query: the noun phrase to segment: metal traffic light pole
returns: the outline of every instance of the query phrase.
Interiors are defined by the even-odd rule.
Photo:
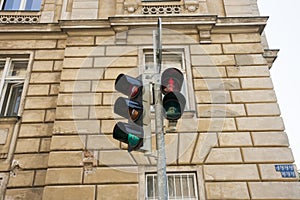
[[[158,27],[156,33],[154,30],[154,65],[156,65],[156,73],[154,77],[154,85],[155,107],[155,127],[156,135],[157,157],[157,170],[158,192],[158,200],[166,200],[168,196],[167,193],[167,187],[166,164],[165,146],[164,135],[163,115],[162,104],[161,80],[160,75],[162,59],[162,46],[161,37],[162,29],[161,20],[162,19],[158,18]]]

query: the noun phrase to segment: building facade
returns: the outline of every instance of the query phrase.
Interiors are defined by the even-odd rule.
[[[127,146],[112,138],[113,126],[123,118],[113,113],[113,105],[119,95],[114,88],[115,78],[121,73],[135,77],[153,68],[153,31],[156,27],[158,17],[162,18],[163,69],[174,67],[181,70],[185,79],[182,89],[187,101],[184,114],[178,122],[176,131],[165,133],[169,199],[198,199],[202,200],[231,199],[300,199],[299,178],[283,123],[270,75],[270,69],[278,51],[269,49],[263,33],[268,17],[260,16],[255,0],[20,0],[0,0],[0,154],[0,199],[60,200],[155,199],[157,195],[155,136],[153,139],[153,153],[149,157],[140,152],[127,153]],[[152,117],[154,137],[154,117]],[[168,132],[168,121],[165,128]]]

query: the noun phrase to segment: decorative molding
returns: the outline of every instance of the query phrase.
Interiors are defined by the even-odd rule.
[[[185,0],[184,3],[184,5],[185,9],[189,11],[190,12],[195,12],[199,7],[199,1],[197,0]]]
[[[277,57],[279,50],[280,49],[264,49],[263,57],[266,59],[268,64],[269,68],[271,68]]]
[[[137,1],[127,0],[124,2],[124,9],[129,13],[133,13],[137,10],[138,6],[138,5]]]
[[[115,43],[118,44],[124,45],[127,44],[127,40],[128,32],[129,28],[126,26],[116,26],[114,27],[113,28],[114,32],[115,30]]]
[[[1,14],[0,17],[0,23],[29,23],[27,24],[34,23],[38,23],[40,19],[40,16],[34,15],[5,15]]]
[[[149,5],[147,6],[143,6],[142,9],[142,14],[147,15],[157,15],[174,14],[180,14],[181,12],[181,6],[179,5]]]

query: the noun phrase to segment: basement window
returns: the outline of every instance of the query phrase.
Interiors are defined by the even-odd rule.
[[[23,88],[27,73],[28,64],[28,60],[13,58],[7,58],[5,59],[0,59],[0,110],[0,116],[18,116],[19,112],[19,108],[21,103],[21,99],[23,91]]]
[[[187,200],[197,200],[198,198],[197,183],[196,174],[194,173],[167,173],[167,181],[168,199]],[[157,174],[146,174],[146,200],[154,200],[158,199],[157,182]]]

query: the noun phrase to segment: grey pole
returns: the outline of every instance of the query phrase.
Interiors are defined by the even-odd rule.
[[[158,193],[158,199],[161,200],[167,200],[168,195],[167,192],[167,187],[166,164],[165,145],[164,136],[164,132],[162,103],[162,95],[160,86],[161,80],[160,75],[162,59],[162,54],[161,33],[162,29],[161,24],[161,20],[159,17],[158,22],[158,28],[156,36],[156,52],[154,56],[156,56],[155,62],[157,70],[157,72],[155,78],[154,86],[155,104],[155,123],[156,135],[157,157],[157,171]]]

